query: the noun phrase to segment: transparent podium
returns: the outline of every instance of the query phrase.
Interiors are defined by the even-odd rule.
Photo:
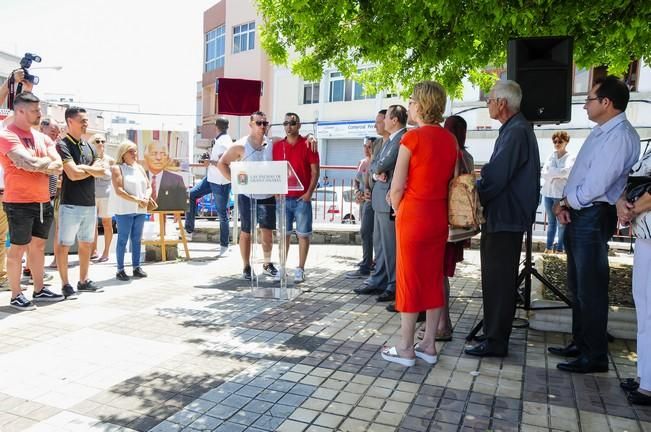
[[[254,297],[273,298],[285,300],[291,300],[300,294],[300,289],[288,275],[286,267],[287,256],[287,237],[286,194],[290,191],[303,191],[304,187],[298,178],[290,163],[286,161],[241,161],[231,163],[231,183],[234,196],[245,194],[251,198],[250,214],[243,214],[238,210],[240,218],[249,217],[251,221],[251,251],[250,260],[252,269],[251,292]],[[275,246],[272,238],[272,263],[276,248],[279,256],[278,276],[274,277],[261,274],[264,257],[257,220],[258,214],[258,197],[267,195],[275,196],[277,239]]]

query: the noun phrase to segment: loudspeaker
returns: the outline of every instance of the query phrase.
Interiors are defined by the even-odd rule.
[[[530,122],[537,124],[570,122],[571,118],[571,109],[573,66],[573,39],[569,37],[541,37],[537,38],[522,38],[509,40],[507,51],[507,78],[518,82],[522,90],[523,95],[521,105],[521,111]]]

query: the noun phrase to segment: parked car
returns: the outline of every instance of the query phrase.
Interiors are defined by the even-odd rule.
[[[360,210],[359,205],[355,201],[354,189],[350,188],[335,187],[337,188],[319,188],[315,190],[312,198],[313,216],[315,222],[330,223],[357,223],[360,219]]]
[[[199,199],[197,203],[197,214],[201,217],[207,218],[211,220],[215,220],[218,216],[217,211],[214,195],[210,193]],[[227,213],[230,220],[234,205],[234,196],[231,190],[229,198]]]

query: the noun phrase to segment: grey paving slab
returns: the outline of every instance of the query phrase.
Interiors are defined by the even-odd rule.
[[[0,371],[0,431],[66,430],[74,425],[90,431],[178,431],[367,430],[371,431],[554,430],[651,430],[651,408],[630,406],[619,386],[619,380],[634,371],[635,341],[615,341],[611,346],[611,370],[608,374],[570,375],[554,368],[559,359],[547,354],[547,347],[568,342],[567,335],[516,328],[512,334],[509,356],[503,359],[472,359],[463,354],[464,337],[482,316],[477,251],[469,251],[452,281],[451,314],[454,326],[453,341],[439,345],[440,361],[434,368],[420,362],[410,369],[387,363],[378,355],[382,346],[398,340],[399,316],[389,313],[370,296],[355,295],[352,290],[362,282],[342,278],[359,258],[359,247],[313,245],[301,296],[290,302],[252,297],[246,283],[238,278],[240,264],[236,253],[226,259],[214,259],[214,245],[191,243],[192,261],[146,264],[149,278],[123,286],[114,282],[114,261],[92,266],[91,273],[106,289],[102,295],[83,295],[77,302],[62,302],[27,313],[16,313],[0,306],[0,363],[9,367]],[[38,369],[42,358],[57,364],[74,364],[73,368]],[[39,370],[39,374],[10,373],[17,370]],[[0,305],[7,304],[7,293],[0,293]],[[292,247],[289,260],[297,259]]]

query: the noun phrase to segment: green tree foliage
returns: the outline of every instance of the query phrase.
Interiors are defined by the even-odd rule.
[[[612,73],[623,73],[631,60],[642,58],[649,62],[651,52],[651,0],[634,0],[256,0],[263,16],[262,45],[274,63],[291,66],[291,71],[307,80],[319,80],[324,67],[336,67],[347,77],[361,78],[369,92],[399,87],[408,90],[414,83],[424,79],[435,79],[445,86],[452,95],[458,95],[462,87],[461,81],[464,76],[485,89],[493,81],[483,72],[488,65],[504,65],[506,58],[506,46],[509,39],[518,37],[570,35],[574,37],[574,60],[581,68],[605,64]],[[358,77],[358,64],[374,64],[378,66]]]

